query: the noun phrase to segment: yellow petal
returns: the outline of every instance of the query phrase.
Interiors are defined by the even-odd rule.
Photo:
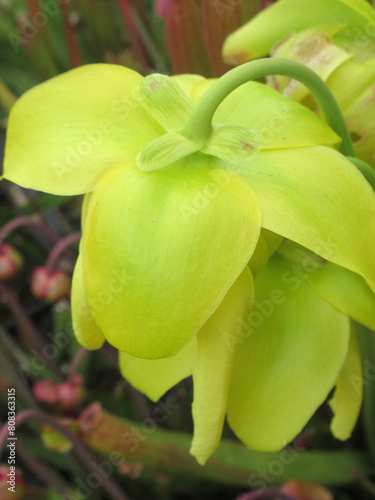
[[[243,163],[236,171],[247,180],[258,196],[261,205],[263,218],[263,227],[281,235],[311,250],[324,258],[363,276],[371,288],[375,291],[375,195],[371,187],[355,167],[344,157],[336,151],[323,147],[270,151],[262,151],[252,161]]]
[[[357,421],[362,402],[363,384],[362,367],[360,351],[356,332],[352,327],[350,342],[346,360],[336,385],[336,389],[332,398],[329,403],[334,414],[331,424],[331,430],[334,436],[341,440],[345,440],[349,438]]]
[[[293,270],[293,264],[275,253],[255,281],[255,304],[243,325],[234,363],[228,403],[228,422],[239,438],[249,447],[261,451],[275,451],[284,447],[299,433],[316,410],[325,400],[336,381],[344,363],[348,348],[350,330],[349,319],[317,295],[304,280]]]
[[[133,159],[146,144],[165,131],[154,120],[142,110],[137,101],[135,89],[142,79],[138,73],[121,66],[106,64],[96,64],[83,66],[56,77],[28,91],[17,101],[11,112],[9,119],[4,167],[4,177],[22,186],[56,194],[79,194],[91,191],[104,172],[118,163]]]
[[[80,255],[77,260],[73,275],[72,286],[71,301],[72,313],[73,329],[77,339],[80,344],[87,349],[99,349],[105,341],[104,336],[98,328],[93,318],[89,307],[87,301],[83,280],[82,258]]]
[[[195,335],[215,310],[250,258],[259,236],[261,217],[257,199],[246,183],[237,174],[210,167],[211,158],[196,153],[162,170],[143,172],[138,169],[120,166],[111,170],[99,183],[90,201],[83,244],[85,284],[89,302],[95,320],[109,342],[122,351],[134,356],[151,359],[161,358],[174,355]]]
[[[194,394],[193,410],[194,426],[194,436],[190,452],[194,455],[199,463],[203,465],[216,449],[220,441],[224,421],[227,409],[228,392],[230,383],[232,366],[237,345],[236,341],[241,325],[241,321],[246,315],[250,309],[253,301],[253,282],[250,270],[246,267],[229,291],[218,308],[199,332],[197,336],[198,358],[193,370]]]
[[[164,394],[168,390],[183,379],[191,375],[196,356],[197,347],[195,337],[188,344],[175,355],[167,358],[149,360],[135,357],[122,352],[119,353],[119,360],[121,373],[135,388],[144,393],[154,402],[160,399]]]

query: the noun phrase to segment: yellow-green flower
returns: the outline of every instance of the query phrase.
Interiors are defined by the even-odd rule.
[[[83,241],[73,280],[72,299],[73,321],[78,340],[89,349],[99,348],[105,339],[120,350],[121,370],[130,381],[154,400],[183,377],[193,373],[195,434],[192,452],[202,464],[218,445],[226,411],[232,428],[247,445],[264,450],[278,450],[297,434],[346,369],[347,355],[357,367],[356,346],[349,350],[349,311],[339,312],[304,283],[297,291],[286,289],[272,298],[275,310],[251,336],[243,328],[252,313],[280,285],[288,266],[284,257],[277,254],[264,266],[283,238],[294,241],[363,281],[365,301],[372,301],[375,288],[375,202],[373,190],[352,163],[334,149],[341,142],[335,133],[308,109],[259,83],[241,85],[219,104],[210,129],[200,131],[196,114],[216,85],[195,75],[168,78],[162,75],[143,77],[123,67],[110,65],[88,65],[52,79],[23,95],[11,112],[7,138],[4,177],[23,186],[58,194],[86,194],[83,210]],[[251,269],[257,272],[254,303],[254,284]],[[340,402],[335,411],[341,420],[342,416]],[[339,430],[338,437],[351,433]],[[277,424],[277,415],[286,416]]]
[[[349,129],[352,134],[356,155],[375,168],[375,117],[374,94],[375,70],[375,10],[364,0],[322,0],[301,2],[297,0],[280,0],[230,36],[224,46],[224,57],[232,62],[243,61],[271,53],[273,57],[289,59],[302,63],[314,70],[327,84],[333,93],[344,115]],[[294,99],[314,109],[316,105],[309,92],[302,84],[287,77],[280,76],[270,78],[269,83],[286,96]]]

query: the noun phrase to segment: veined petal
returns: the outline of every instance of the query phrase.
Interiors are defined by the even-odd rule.
[[[375,195],[371,187],[355,167],[338,152],[324,147],[268,151],[262,151],[254,160],[242,164],[236,169],[237,173],[247,180],[259,197],[263,216],[262,226],[304,246],[324,258],[363,276],[371,287],[375,291],[375,260],[374,252],[375,230]]]
[[[260,149],[296,148],[320,145],[332,145],[340,143],[340,139],[327,124],[308,109],[296,102],[283,96],[275,90],[257,82],[250,82],[241,86],[234,91],[221,103],[216,112],[213,119],[214,124],[231,124],[252,129],[259,135]]]
[[[331,27],[320,27],[318,26],[292,35],[283,42],[277,45],[272,54],[272,57],[290,59],[299,62],[313,69],[324,81],[340,66],[346,61],[353,57],[349,52],[333,43],[330,36]],[[310,94],[310,91],[301,83],[288,77],[279,75],[281,76],[272,76],[270,79],[272,86],[282,92],[283,95],[300,102]],[[332,28],[337,30],[337,26]]]
[[[300,2],[296,0],[281,0],[261,12],[246,24],[229,36],[226,40],[223,47],[223,56],[225,61],[234,64],[239,64],[268,54],[275,43],[290,34],[316,25],[337,25],[346,28],[337,40],[350,41],[359,35],[352,27],[356,26],[366,33],[365,29],[369,23],[373,23],[375,15],[372,8],[368,3],[361,0],[304,0]]]
[[[227,404],[231,373],[237,342],[243,319],[249,311],[252,305],[254,297],[252,274],[247,266],[230,289],[218,308],[198,333],[197,337],[198,357],[193,370],[194,394],[193,410],[194,426],[194,436],[190,452],[194,455],[199,463],[203,465],[216,449],[220,441],[224,421],[227,409]]]
[[[363,381],[361,357],[358,340],[354,327],[352,329],[349,347],[345,362],[336,385],[336,389],[332,398],[329,402],[331,408],[334,414],[330,427],[333,435],[340,440],[345,440],[349,438],[357,421],[361,406],[363,389]]]
[[[137,101],[135,89],[142,79],[139,74],[122,66],[106,64],[96,64],[83,66],[56,77],[28,91],[17,101],[11,112],[9,120],[4,167],[4,177],[22,186],[56,194],[79,194],[91,191],[104,172],[118,163],[135,158],[137,154],[148,142],[164,132],[164,129],[142,110]]]
[[[323,402],[334,385],[343,366],[348,348],[350,330],[349,319],[316,294],[304,280],[293,272],[291,263],[275,253],[255,282],[256,299],[254,308],[249,314],[242,333],[243,342],[238,345],[234,363],[228,403],[228,422],[237,435],[248,447],[263,451],[276,451],[288,444],[302,429],[315,411]],[[278,293],[279,302],[271,302],[276,289]]]
[[[162,397],[164,393],[183,379],[191,375],[197,352],[197,343],[194,337],[190,342],[175,355],[167,358],[157,359],[144,359],[131,356],[123,352],[119,352],[119,359],[120,369],[123,377],[129,381],[134,387],[148,396],[154,403]]]
[[[76,263],[73,275],[72,286],[71,301],[73,328],[76,338],[81,345],[87,349],[99,349],[105,341],[104,336],[98,328],[93,318],[87,301],[83,280],[82,257],[79,256]]]
[[[375,331],[375,295],[362,277],[355,273],[344,268],[328,262],[325,266],[315,269],[309,276],[308,280],[313,289],[318,293],[335,307],[348,316],[371,329]]]
[[[261,215],[258,202],[252,190],[238,175],[210,167],[210,157],[196,153],[162,170],[144,173],[137,168],[115,167],[102,178],[92,196],[88,212],[83,249],[85,272],[85,284],[89,302],[95,320],[109,342],[122,351],[141,358],[155,359],[174,355],[194,336],[212,314],[247,263],[254,250],[260,231]]]
[[[164,75],[158,73],[149,75],[143,79],[137,89],[137,94],[140,106],[168,131],[179,131],[183,129],[188,119],[193,108],[193,103],[188,96],[180,86],[176,80]]]
[[[193,88],[200,82],[201,82],[205,81],[204,77],[199,75],[191,74],[182,74],[180,75],[174,75],[170,77],[174,80],[175,80],[188,96],[191,98],[191,93]]]

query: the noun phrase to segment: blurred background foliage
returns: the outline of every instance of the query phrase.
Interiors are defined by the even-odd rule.
[[[296,482],[287,483],[280,498],[342,500],[375,498],[375,487],[368,477],[373,471],[361,425],[348,443],[338,443],[329,436],[329,409],[324,405],[291,449],[293,460],[285,461],[280,454],[267,455],[248,451],[236,441],[229,428],[225,429],[223,445],[205,467],[198,466],[188,453],[191,429],[191,380],[183,381],[155,406],[120,377],[115,350],[107,344],[98,352],[88,352],[79,346],[72,331],[69,298],[70,280],[76,257],[80,226],[80,197],[60,197],[39,193],[2,181],[0,187],[0,246],[0,277],[0,417],[3,424],[7,418],[7,389],[12,386],[16,389],[18,415],[16,493],[8,492],[8,455],[5,451],[0,466],[0,499],[27,499],[118,500],[151,498],[157,500],[235,499],[248,490],[258,488],[256,495],[242,498],[265,498],[266,486],[272,487],[267,498],[276,498],[275,488],[296,478],[302,482],[324,477],[326,487]],[[259,0],[35,0],[0,0],[0,152],[3,148],[8,113],[15,100],[32,86],[79,65],[102,62],[126,65],[142,73],[198,73],[208,77],[222,75],[230,68],[222,62],[221,49],[225,37],[270,3]],[[364,415],[364,420],[375,413],[371,408]],[[329,469],[329,462],[338,467],[335,473]],[[117,449],[122,459],[110,454]]]

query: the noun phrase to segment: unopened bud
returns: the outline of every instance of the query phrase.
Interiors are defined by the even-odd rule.
[[[0,280],[6,280],[16,275],[20,268],[22,267],[23,261],[21,254],[10,244],[4,244],[0,246]]]
[[[57,389],[58,393],[58,402],[59,406],[63,409],[70,410],[78,407],[83,401],[85,396],[85,392],[82,378],[79,374],[74,374],[70,379],[57,385]]]
[[[69,295],[71,284],[71,277],[66,273],[60,270],[52,270],[45,267],[38,267],[34,269],[31,280],[31,289],[34,296],[47,302],[53,303],[66,296]]]
[[[329,490],[322,486],[312,483],[301,481],[296,479],[290,481],[283,485],[281,491],[291,496],[297,500],[333,500],[333,496]]]
[[[36,383],[33,387],[33,393],[36,399],[41,402],[49,404],[55,404],[58,399],[58,389],[56,385],[51,381],[47,379],[45,379]]]

